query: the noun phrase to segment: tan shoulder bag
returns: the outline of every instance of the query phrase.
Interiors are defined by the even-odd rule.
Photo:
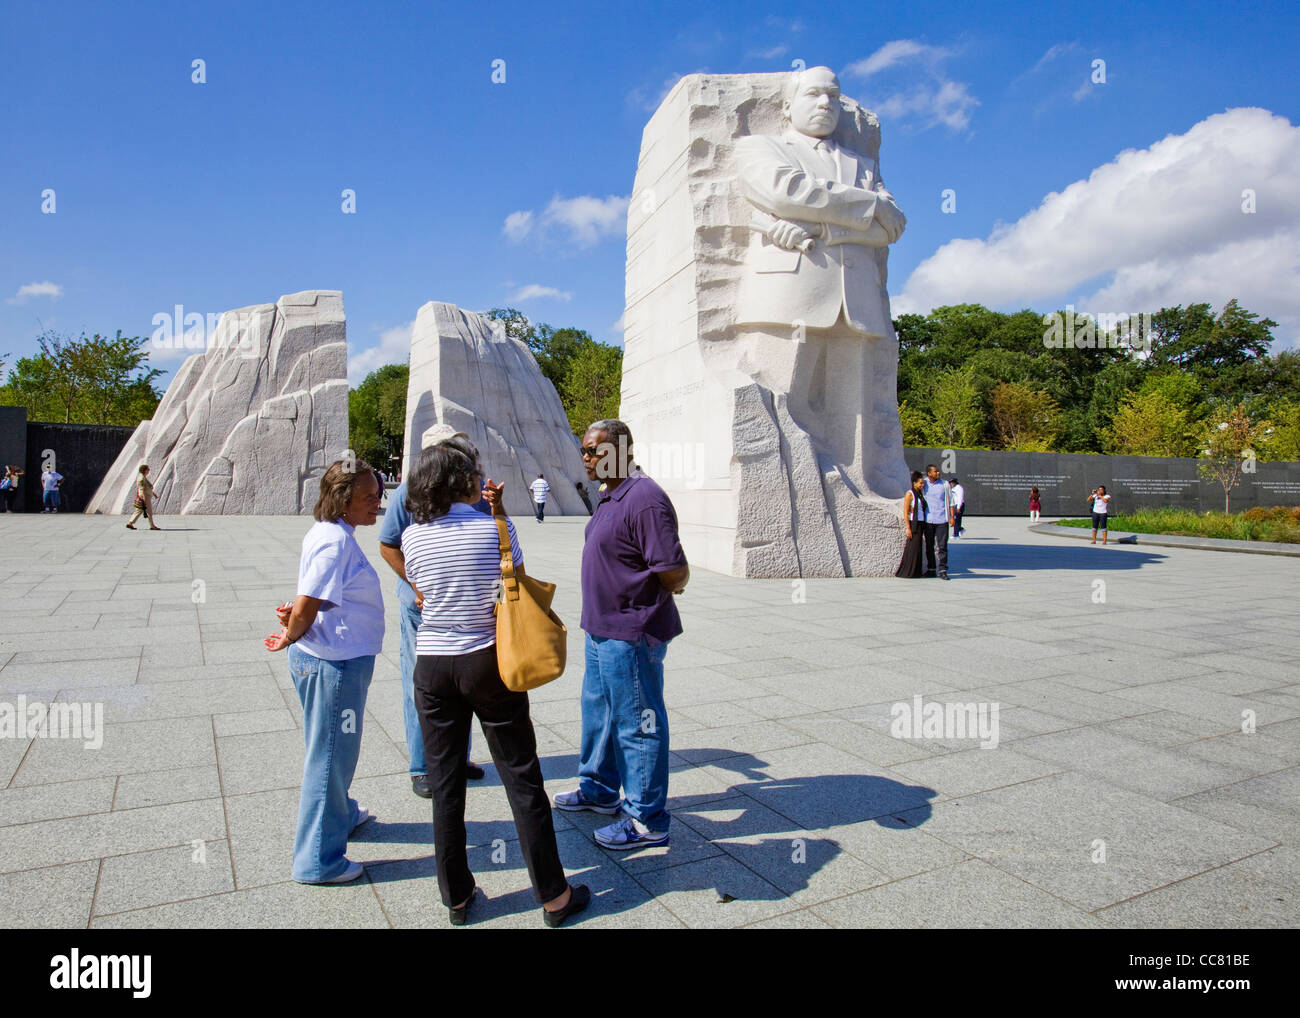
[[[565,669],[567,645],[567,628],[551,609],[556,584],[541,581],[528,575],[518,576],[515,571],[508,530],[504,519],[497,517],[502,579],[502,595],[495,605],[497,665],[503,682],[511,691],[522,692],[539,687],[559,677]]]

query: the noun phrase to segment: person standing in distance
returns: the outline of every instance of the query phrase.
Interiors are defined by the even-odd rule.
[[[543,474],[539,473],[536,480],[529,487],[534,501],[536,518],[539,523],[544,520],[544,511],[550,487]]]
[[[581,696],[582,720],[578,789],[554,797],[557,809],[622,815],[616,822],[595,832],[595,842],[608,849],[625,850],[667,843],[669,836],[668,792],[669,732],[663,694],[663,665],[669,642],[683,631],[673,596],[683,592],[691,574],[680,543],[676,512],[666,492],[631,461],[632,436],[624,421],[608,419],[594,422],[585,433],[581,451],[588,478],[606,482],[586,529],[581,569],[582,604],[581,627],[585,632],[585,669]]]
[[[6,465],[4,479],[0,484],[0,488],[3,492],[5,504],[5,513],[13,513],[13,506],[18,496],[20,479],[26,472],[16,465]]]
[[[59,474],[52,466],[43,471],[41,476],[43,492],[43,505],[42,512],[58,513],[61,502],[61,498],[59,489],[64,479],[63,475]]]
[[[943,580],[948,580],[948,541],[949,529],[955,520],[950,486],[941,479],[939,468],[932,463],[926,467],[926,480],[923,486],[923,498],[925,502],[925,515],[924,532],[926,567],[925,575],[929,577],[937,576]]]
[[[949,482],[951,489],[953,512],[953,519],[952,538],[958,538],[965,532],[962,521],[964,510],[964,488],[954,476]]]
[[[1100,485],[1093,489],[1089,497],[1092,505],[1092,530],[1091,543],[1095,545],[1098,529],[1102,534],[1102,540],[1103,546],[1107,544],[1108,534],[1107,522],[1108,518],[1108,507],[1111,497],[1107,493],[1104,485]]]

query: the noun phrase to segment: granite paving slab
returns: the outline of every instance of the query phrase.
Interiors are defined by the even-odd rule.
[[[1081,774],[1056,775],[936,804],[928,817],[921,810],[905,815],[928,833],[1089,912],[1274,846],[1274,842]]]
[[[836,928],[1107,928],[1107,924],[1079,908],[976,858],[814,905],[810,911]]]

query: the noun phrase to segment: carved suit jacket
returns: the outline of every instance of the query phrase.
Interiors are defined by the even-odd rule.
[[[832,327],[842,311],[854,330],[869,336],[889,335],[891,330],[885,281],[887,241],[883,228],[873,220],[878,201],[894,201],[879,179],[877,160],[836,145],[837,179],[826,177],[828,166],[811,150],[811,142],[791,130],[780,136],[750,136],[737,139],[735,154],[738,186],[754,208],[749,248],[737,300],[737,324],[794,324],[797,320],[812,328]],[[798,223],[815,239],[811,251],[787,250],[769,241],[762,231],[777,218]]]

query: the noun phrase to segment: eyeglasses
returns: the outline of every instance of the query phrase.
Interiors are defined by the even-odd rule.
[[[599,455],[599,447],[582,447],[580,451],[582,458],[593,458]]]

